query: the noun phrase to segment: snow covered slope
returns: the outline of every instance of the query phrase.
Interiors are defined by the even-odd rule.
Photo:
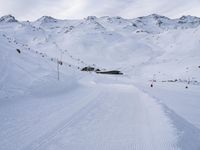
[[[8,15],[0,18],[0,106],[0,149],[7,150],[35,150],[56,149],[84,150],[103,149],[166,150],[200,150],[200,143],[199,94],[200,88],[200,17],[186,16],[176,19],[172,19],[155,14],[131,19],[125,19],[121,17],[112,17],[106,16],[98,18],[93,15],[81,20],[58,20],[49,16],[44,16],[33,22],[16,20],[14,16]],[[79,70],[88,66],[94,67],[103,70],[120,70],[124,76],[112,76],[100,75],[93,72],[87,73]],[[59,66],[60,78],[58,82],[57,59],[64,63]],[[154,88],[149,87],[153,80]],[[186,84],[190,89],[185,89]]]
[[[17,42],[16,46],[23,45],[29,48],[35,49],[39,52],[44,53],[50,57],[62,57],[62,60],[77,66],[94,65],[100,68],[112,69],[116,69],[120,68],[125,73],[129,73],[126,71],[133,71],[137,70],[137,73],[142,71],[140,75],[147,74],[153,75],[159,73],[162,78],[165,76],[172,78],[182,78],[184,73],[185,75],[185,78],[198,78],[199,68],[198,70],[200,52],[198,49],[200,43],[198,37],[200,33],[200,18],[189,16],[184,16],[178,19],[170,19],[166,17],[153,14],[151,15],[128,20],[120,17],[104,17],[98,18],[91,15],[83,20],[57,20],[51,17],[45,16],[33,22],[18,22],[13,16],[5,16],[1,18],[0,28],[1,34],[11,38],[15,42]],[[189,71],[188,75],[185,74],[186,71]],[[170,70],[165,71],[169,66]]]
[[[0,35],[0,54],[1,52],[0,59],[1,60],[0,67],[1,76],[0,79],[0,99],[5,99],[6,97],[10,97],[18,95],[22,95],[26,93],[29,88],[34,85],[35,82],[44,82],[50,80],[48,84],[53,84],[57,79],[56,62],[56,58],[51,58],[46,55],[35,50],[27,46],[27,44],[23,41],[18,42],[14,37],[10,37],[5,34],[7,29],[12,29],[18,26],[19,24],[15,22],[9,23],[2,25],[1,31],[5,31]],[[68,69],[68,73],[64,76],[73,81],[74,77],[72,79],[73,73]],[[24,37],[29,35],[28,33],[24,33],[23,37],[25,41],[29,38]],[[66,63],[64,67],[67,67]],[[28,27],[27,31],[30,28]]]

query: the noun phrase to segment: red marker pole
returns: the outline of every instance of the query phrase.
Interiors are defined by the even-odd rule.
[[[155,77],[155,73],[153,76],[152,82],[150,86],[151,87],[153,88],[154,79]]]

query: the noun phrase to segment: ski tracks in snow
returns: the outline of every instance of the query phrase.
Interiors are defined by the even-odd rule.
[[[73,150],[141,150],[178,150],[176,129],[174,128],[172,123],[165,113],[160,105],[152,98],[133,86],[120,84],[96,84],[94,88],[98,91],[95,96],[85,92],[86,96],[81,100],[91,99],[88,103],[66,120],[59,125],[53,130],[40,138],[24,149],[25,150],[64,150],[68,149]]]
[[[95,107],[96,103],[100,100],[99,97],[98,91],[94,90],[90,92],[93,94],[89,94],[84,97],[83,97],[82,101],[90,101],[86,104],[81,108],[78,111],[71,115],[71,117],[67,118],[68,119],[62,122],[50,132],[47,133],[31,143],[30,145],[24,148],[24,150],[28,150],[26,149],[33,150],[38,150],[43,149],[44,146],[49,144],[55,137],[63,133],[63,131],[64,131],[72,126],[73,123],[78,121],[79,120],[86,114],[94,107]],[[76,97],[78,98],[76,94],[74,97]]]

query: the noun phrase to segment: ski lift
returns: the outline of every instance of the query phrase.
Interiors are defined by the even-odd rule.
[[[63,62],[59,60],[58,59],[58,63],[59,65],[63,65]]]

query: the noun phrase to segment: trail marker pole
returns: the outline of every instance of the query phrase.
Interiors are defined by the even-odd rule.
[[[154,73],[152,80],[152,82],[150,86],[151,87],[153,88],[153,85],[155,78],[156,75]]]
[[[185,88],[188,89],[189,87],[190,82],[190,78],[188,78],[187,84]]]
[[[57,73],[58,77],[58,81],[60,79],[59,75],[60,77],[59,68],[59,61],[57,57],[57,71],[58,75]]]

